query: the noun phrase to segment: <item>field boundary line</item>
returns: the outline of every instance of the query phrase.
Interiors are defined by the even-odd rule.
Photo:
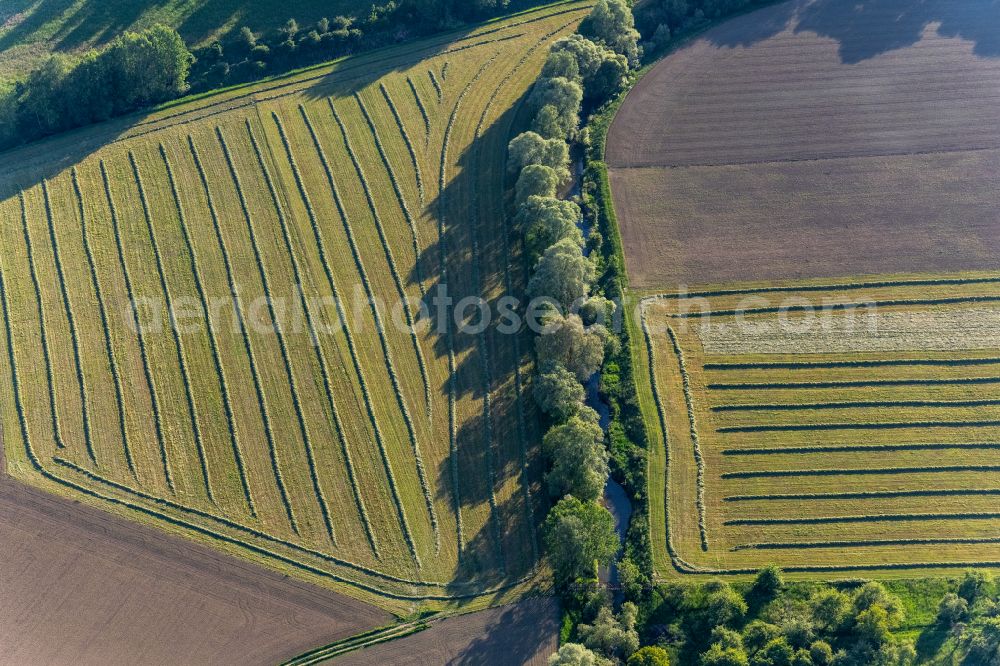
[[[914,443],[882,444],[824,445],[756,448],[752,449],[723,449],[722,454],[728,456],[776,455],[848,452],[873,452],[929,450],[974,449],[1000,449],[1000,442],[972,443],[963,443]]]
[[[836,476],[909,474],[932,473],[975,472],[1000,472],[1000,465],[939,465],[933,466],[886,467],[880,468],[844,468],[822,469],[784,470],[751,470],[728,472],[721,475],[722,479],[773,478],[803,476]]]
[[[867,491],[828,493],[795,493],[779,494],[735,495],[727,496],[722,499],[727,502],[770,501],[840,500],[918,497],[977,496],[995,496],[1000,495],[1000,488],[992,489],[934,489],[883,491]]]
[[[725,404],[712,406],[711,411],[716,412],[777,411],[861,409],[890,408],[950,408],[995,406],[1000,404],[1000,399],[978,399],[974,400],[912,400],[880,401],[856,401],[801,403]]]

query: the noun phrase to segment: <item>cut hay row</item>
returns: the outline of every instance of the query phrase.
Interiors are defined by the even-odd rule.
[[[441,284],[449,284],[447,262],[448,256],[446,203],[444,194],[447,190],[447,162],[451,136],[462,102],[467,94],[494,60],[498,57],[499,53],[493,56],[483,64],[459,95],[445,128],[439,165],[438,228],[439,268]],[[445,312],[445,329],[448,354],[449,377],[448,381],[449,427],[449,444],[451,471],[453,482],[457,533],[460,553],[464,551],[465,542],[464,531],[461,515],[461,502],[459,486],[456,410],[457,373],[451,312]],[[496,521],[495,500],[491,505],[491,520]],[[494,488],[490,487],[491,498],[494,498]]]
[[[1000,466],[992,465],[940,465],[932,466],[865,468],[809,469],[793,470],[754,470],[727,472],[722,474],[720,478],[727,479],[798,477],[844,476],[879,475],[887,475],[972,472],[981,473],[1000,472]]]
[[[77,170],[75,166],[71,170],[71,180],[80,218],[82,243],[86,258],[91,286],[95,294],[109,367],[115,386],[115,395],[123,454],[130,474],[138,481],[137,473],[131,448],[131,442],[126,423],[126,413],[124,401],[124,387],[117,360],[114,353],[106,302],[98,277],[96,262],[89,238],[88,229],[88,217],[85,209],[82,191],[79,182]]]
[[[379,426],[371,396],[354,340],[348,324],[348,319],[342,308],[341,299],[327,254],[325,244],[319,227],[319,223],[293,153],[292,148],[282,122],[276,112],[272,112],[272,118],[278,131],[299,193],[307,212],[324,272],[336,305],[341,324],[344,331],[355,372],[358,378],[365,407],[373,430],[404,537],[415,563],[420,567],[420,559],[414,542],[382,432]],[[336,192],[332,174],[318,137],[302,108],[304,119],[316,149],[326,170],[326,175],[332,192]],[[346,225],[346,217],[341,221]],[[339,193],[335,199],[339,202]]]
[[[781,518],[751,518],[726,520],[723,525],[730,526],[760,526],[783,525],[807,525],[849,523],[886,522],[913,522],[947,520],[991,520],[1000,519],[1000,513],[984,512],[967,512],[963,513],[931,513],[856,515],[795,517]]]
[[[825,454],[830,453],[878,453],[908,451],[941,450],[993,450],[1000,449],[1000,442],[984,443],[966,443],[906,443],[884,444],[830,445],[806,446],[770,447],[747,449],[724,449],[721,454],[728,456]]]
[[[428,74],[431,82],[436,92],[437,97],[439,104],[443,98],[443,91],[442,87],[435,74],[433,70],[428,70]]]
[[[414,456],[418,476],[432,528],[436,553],[440,553],[440,537],[438,520],[414,423],[406,403],[405,397],[395,366],[387,334],[367,272],[345,208],[331,174],[329,179],[336,204],[344,224],[345,232],[359,274],[367,294],[381,345],[386,367],[400,411],[403,417]],[[348,136],[347,130],[331,99],[327,99],[328,105],[342,136],[344,145],[360,182],[399,297],[402,303],[411,340],[421,374],[426,399],[430,397],[429,379],[409,307],[409,300],[404,290],[369,184]],[[304,107],[300,106],[303,118],[311,125]],[[325,154],[321,158],[326,169],[327,165]]]
[[[881,379],[793,382],[728,383],[711,383],[706,386],[710,390],[771,390],[822,389],[895,387],[914,386],[944,386],[1000,384],[1000,377],[958,377],[960,378],[897,379]]]
[[[914,367],[925,366],[936,367],[990,365],[1000,365],[1000,357],[985,357],[983,358],[926,358],[904,359],[878,359],[827,361],[773,362],[748,362],[744,363],[720,362],[711,362],[703,364],[703,369],[724,371],[739,370],[765,370],[776,369],[799,370],[849,368],[898,367]]]
[[[1000,405],[1000,399],[978,399],[976,400],[909,400],[887,401],[858,401],[799,403],[728,404],[712,406],[711,410],[715,412],[778,411],[823,410],[864,409],[909,408],[967,408],[993,406]]]
[[[33,245],[30,237],[27,208],[23,192],[18,192],[21,211],[21,221],[31,279],[37,304],[41,343],[46,371],[50,409],[50,414],[56,446],[60,449],[67,448],[62,435],[62,428],[57,406],[57,401],[49,341],[48,327],[44,310],[41,287],[35,264]],[[10,327],[8,315],[8,329]]]
[[[362,497],[349,445],[345,436],[342,422],[333,393],[332,382],[325,353],[319,342],[318,330],[308,301],[300,287],[298,291],[300,303],[306,318],[317,363],[320,368],[327,404],[330,409],[333,427],[341,448],[357,509],[363,524],[369,544],[376,558],[381,556],[371,525],[367,509]],[[246,128],[258,165],[266,184],[280,224],[286,252],[291,263],[296,284],[304,285],[301,268],[294,247],[287,219],[276,188],[249,120],[246,119]]]
[[[265,295],[269,315],[277,340],[300,433],[304,446],[315,498],[320,507],[325,527],[331,542],[336,546],[337,540],[329,509],[329,503],[320,483],[311,434],[307,425],[296,378],[294,374],[284,332],[279,322],[274,306],[275,302],[262,255],[253,220],[240,178],[224,135],[220,127],[216,126],[215,133],[223,153],[233,185],[238,196],[258,273]]]
[[[177,362],[181,373],[188,413],[194,437],[206,493],[210,502],[215,503],[201,429],[192,389],[189,368],[177,328],[171,320],[169,325]],[[154,231],[152,215],[145,188],[134,153],[130,149],[128,156],[134,180],[137,188],[153,254],[160,286],[163,292],[167,311],[174,313],[174,300],[168,286],[165,270],[158,242]]]
[[[443,64],[441,70],[441,76],[442,80],[447,80],[447,76],[450,64],[450,61],[446,60]]]
[[[427,416],[431,417],[431,393],[430,382],[423,352],[416,333],[415,320],[410,304],[410,300],[405,291],[391,251],[390,243],[385,235],[384,226],[373,197],[367,178],[348,138],[344,127],[333,105],[332,100],[327,99],[343,135],[345,147],[354,165],[360,181],[382,245],[403,309],[404,315],[421,376]],[[415,224],[402,193],[375,125],[360,95],[355,93],[354,97],[373,137],[375,145],[393,186],[400,207],[411,231],[411,238],[415,254],[415,266],[419,267],[420,263],[419,241]],[[421,295],[424,294],[422,282],[419,278]]]
[[[172,471],[166,447],[159,394],[154,381],[145,340],[145,335],[134,306],[136,301],[133,283],[125,258],[125,252],[121,229],[121,222],[113,196],[108,172],[104,160],[100,160],[100,167],[104,190],[110,213],[118,260],[123,275],[128,301],[131,306],[131,323],[134,327],[141,358],[145,380],[150,393],[150,400],[153,416],[153,421],[165,480],[171,493],[176,493]]]
[[[746,316],[766,314],[814,313],[818,310],[823,313],[846,310],[852,310],[860,307],[873,308],[917,306],[931,306],[961,304],[992,303],[1000,302],[1000,295],[981,295],[934,298],[867,300],[845,303],[827,303],[818,308],[811,305],[789,305],[739,309],[728,309],[709,311],[670,313],[669,317],[677,319],[686,319],[711,317]]]
[[[257,404],[264,428],[272,471],[290,527],[295,534],[299,534],[298,525],[291,503],[285,481],[280,467],[273,427],[264,392],[256,358],[251,343],[241,305],[229,251],[223,236],[218,212],[201,158],[192,136],[188,135],[187,139],[189,148],[200,179],[212,222],[216,242],[221,252],[229,290],[233,297],[235,315],[244,349],[249,365]]]
[[[182,204],[172,166],[162,142],[159,150],[166,172],[186,250],[189,258],[191,271],[202,310],[206,313],[206,330],[217,380],[219,385],[232,449],[244,497],[251,517],[257,518],[256,509],[247,477],[245,464],[239,440],[229,388],[219,351],[217,337],[210,313],[207,295],[202,282],[185,210]]]
[[[78,386],[82,417],[84,440],[88,456],[94,465],[98,465],[92,439],[92,426],[90,416],[90,408],[82,360],[79,332],[73,312],[57,239],[48,183],[43,179],[41,184],[47,225],[56,271],[56,277],[59,285],[64,314],[67,321],[70,334],[74,366]]]
[[[416,104],[424,123],[425,133],[425,147],[428,141],[431,131],[431,122],[426,108],[412,79],[408,75],[406,79]]]
[[[382,95],[394,118],[397,127],[406,145],[414,172],[418,191],[420,204],[423,205],[425,198],[425,190],[419,160],[402,118],[386,86],[380,82],[379,87]],[[414,221],[403,196],[395,175],[388,162],[373,123],[370,119],[359,95],[355,92],[355,96],[359,101],[366,118],[375,135],[380,154],[385,162],[405,216],[411,228],[415,250],[415,256],[420,257],[420,246]],[[423,280],[418,274],[418,282],[423,294]],[[419,260],[417,264],[419,270]]]
[[[930,545],[979,545],[1000,543],[1000,537],[986,537],[984,538],[924,538],[902,539],[850,540],[797,542],[762,542],[736,545],[731,548],[732,551],[747,550],[787,550],[810,549],[844,548]]]
[[[801,493],[738,495],[727,496],[722,499],[727,502],[776,501],[842,500],[888,499],[914,497],[986,496],[1000,496],[1000,489],[930,489],[887,491],[869,491],[826,493]]]
[[[973,428],[996,427],[1000,426],[1000,420],[981,420],[979,421],[922,421],[900,422],[879,422],[800,424],[781,424],[759,425],[725,426],[716,428],[716,432],[724,433],[783,432],[806,431],[865,430],[879,430],[937,428]]]
[[[707,528],[705,524],[705,502],[704,498],[705,474],[705,465],[700,446],[691,385],[684,357],[675,333],[671,327],[667,327],[667,332],[677,360],[681,377],[693,449],[693,453],[697,470],[697,498],[696,503],[699,519],[699,529],[703,552],[708,550]]]

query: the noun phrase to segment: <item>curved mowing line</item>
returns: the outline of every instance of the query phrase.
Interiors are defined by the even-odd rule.
[[[215,132],[223,152],[231,179],[237,193],[261,282],[263,287],[269,314],[278,343],[297,421],[307,457],[311,481],[329,538],[333,544],[337,544],[336,536],[329,510],[329,505],[320,483],[310,432],[307,426],[296,379],[292,367],[286,339],[274,308],[274,299],[247,200],[229,148],[220,127],[216,125]]]
[[[37,302],[37,311],[39,319],[43,357],[45,365],[50,407],[50,413],[55,441],[58,449],[66,448],[61,432],[61,423],[58,413],[52,362],[48,339],[48,333],[40,284],[35,266],[33,248],[29,232],[27,209],[23,192],[19,190],[18,194],[21,210],[22,226],[31,278]],[[13,338],[8,330],[8,336],[10,338],[11,354],[13,357]],[[10,325],[8,320],[8,329]]]
[[[982,496],[995,496],[1000,495],[1000,489],[925,489],[923,490],[876,491],[845,492],[841,493],[816,493],[753,495],[736,495],[724,497],[724,501],[729,502],[760,501],[787,501],[825,500],[878,499],[914,497]]]
[[[978,427],[995,427],[1000,426],[1000,421],[994,420],[982,421],[958,421],[954,422],[942,421],[887,422],[881,423],[835,423],[813,424],[786,424],[739,426],[730,426],[715,428],[718,433],[782,432],[805,431],[859,430],[901,429],[918,428],[955,428]]]
[[[408,75],[406,79],[424,123],[425,131],[425,146],[426,146],[430,136],[431,130],[431,122],[426,108],[420,97],[416,87],[412,79]]]
[[[752,383],[719,383],[706,385],[709,390],[758,390],[813,389],[863,388],[889,386],[934,386],[1000,384],[1000,377],[971,377],[969,378],[912,379],[868,380],[856,380],[817,382],[774,382]]]
[[[73,313],[68,291],[57,240],[49,191],[47,182],[44,178],[41,182],[46,218],[49,234],[64,313],[66,317],[69,329],[73,353],[74,365],[78,385],[81,408],[85,444],[88,456],[95,466],[98,466],[92,439],[92,429],[90,417],[90,410],[82,361],[79,333]]]
[[[853,523],[874,522],[900,522],[946,520],[989,520],[1000,519],[1000,513],[939,513],[895,514],[831,516],[788,518],[763,518],[726,520],[724,524],[728,526],[804,525],[815,524]]]
[[[138,317],[138,313],[133,306],[131,310],[132,321],[138,344],[145,380],[148,386],[155,430],[164,476],[169,489],[172,493],[176,492],[171,468],[166,447],[159,398],[150,364],[142,325]],[[128,301],[132,304],[136,303],[131,275],[125,260],[124,244],[122,239],[120,219],[113,199],[109,175],[104,161],[100,160],[99,164],[106,197],[110,212],[118,259],[123,275]]]
[[[753,449],[727,449],[722,451],[723,455],[732,456],[803,454],[824,454],[834,452],[879,452],[933,450],[970,450],[981,449],[985,450],[1000,449],[1000,443],[900,443],[896,444],[846,445],[787,447],[769,447]]]
[[[245,466],[238,437],[228,384],[224,373],[213,323],[211,319],[207,296],[201,279],[194,247],[189,230],[185,211],[181,202],[172,167],[162,142],[158,147],[166,170],[186,249],[189,255],[190,267],[202,308],[206,316],[206,328],[216,374],[219,384],[233,452],[244,496],[251,516],[257,518],[256,510],[247,478]]]
[[[130,440],[125,419],[124,388],[117,361],[114,354],[106,303],[97,275],[96,261],[89,240],[87,226],[87,217],[82,192],[79,183],[77,170],[75,166],[71,170],[71,178],[80,216],[82,244],[85,252],[91,285],[96,297],[105,345],[105,352],[108,358],[110,371],[115,385],[115,394],[120,432],[125,459],[129,470],[134,479],[138,480],[137,472],[131,450]]]
[[[442,100],[443,96],[443,90],[440,83],[437,78],[433,70],[428,70],[428,74],[431,82],[435,89],[439,104]]]
[[[858,401],[807,403],[756,404],[732,404],[713,406],[710,410],[717,412],[771,411],[827,410],[850,409],[885,408],[945,408],[980,407],[1000,405],[1000,399],[979,399],[977,400],[941,401],[929,400],[895,401]]]
[[[945,538],[865,540],[850,540],[815,542],[766,542],[743,544],[732,547],[732,551],[753,549],[762,550],[784,550],[836,548],[876,547],[889,546],[944,545],[971,545],[1000,543],[1000,537],[988,538]]]
[[[704,480],[705,476],[705,463],[701,452],[694,407],[693,394],[684,358],[675,333],[671,327],[667,327],[667,331],[680,371],[690,429],[690,434],[693,445],[693,454],[695,459],[697,471],[696,477],[697,499],[696,503],[699,517],[699,529],[703,551],[708,551],[707,528],[705,522]]]
[[[377,302],[363,263],[359,248],[348,220],[348,216],[337,191],[332,190],[341,217],[344,221],[345,230],[356,266],[367,294],[375,323],[386,366],[413,451],[418,476],[432,528],[436,553],[440,553],[440,538],[438,521],[416,432],[395,367],[384,324],[377,306]],[[346,129],[333,104],[332,99],[327,99],[332,115],[341,132],[345,148],[358,176],[397,290],[397,294],[403,303],[412,344],[418,360],[426,396],[430,394],[429,381],[418,340],[413,325],[412,315],[409,311],[408,298],[405,293],[369,186],[361,165],[349,140]],[[299,106],[317,146],[320,145],[303,106]],[[329,169],[324,152],[322,159],[331,187],[335,187],[332,173]]]
[[[723,479],[769,478],[782,477],[811,476],[868,475],[881,475],[933,473],[970,472],[1000,472],[1000,466],[982,465],[956,465],[952,466],[904,467],[877,468],[784,470],[762,470],[729,472],[721,475]]]
[[[216,239],[222,256],[229,289],[233,297],[234,311],[251,372],[252,381],[265,433],[273,475],[292,531],[298,536],[299,531],[283,476],[280,469],[273,429],[262,386],[255,355],[253,351],[243,315],[228,248],[225,243],[218,214],[204,168],[196,146],[191,135],[187,135],[188,145],[203,187]]]
[[[425,192],[421,171],[417,155],[401,116],[384,83],[379,83],[380,90],[394,118],[408,151],[414,170],[421,206],[424,202]],[[414,242],[418,247],[417,255],[419,258],[419,248],[415,228],[408,209],[402,199],[402,195],[386,159],[386,165],[392,177],[394,186],[397,190],[397,195],[401,200],[401,205],[407,217],[407,221],[411,226],[411,231],[414,236]],[[374,124],[369,119],[369,123],[374,129]],[[360,97],[355,93],[358,98],[360,104]],[[421,278],[421,290],[423,289]],[[380,149],[380,153],[385,152]]]
[[[128,155],[139,196],[147,229],[150,239],[160,285],[163,291],[170,318],[168,325],[172,334],[177,361],[181,371],[188,411],[193,431],[204,484],[209,502],[215,503],[201,429],[192,389],[187,361],[173,315],[174,311],[173,300],[167,283],[165,270],[153,225],[152,217],[145,189],[134,153],[130,150]]]
[[[371,397],[354,340],[348,324],[348,319],[343,309],[339,293],[327,255],[325,244],[314,209],[303,181],[282,122],[276,112],[271,113],[278,131],[301,198],[306,209],[323,269],[337,308],[337,313],[345,335],[355,372],[358,378],[364,403],[373,431],[394,502],[403,535],[415,563],[419,568],[421,564],[408,522],[405,510],[391,465],[387,448],[378,423]],[[325,154],[314,133],[310,132],[315,146],[323,164],[327,166],[326,174],[339,211],[340,199],[326,161]],[[342,216],[343,225],[348,226],[347,218]],[[311,129],[311,124],[307,123],[307,127]]]
[[[920,299],[894,299],[861,301],[853,303],[839,303],[823,305],[820,309],[809,305],[801,305],[708,311],[681,313],[671,313],[670,317],[676,319],[701,318],[715,316],[727,316],[805,312],[829,312],[841,310],[848,310],[863,307],[868,308],[916,305],[924,306],[969,303],[989,303],[1000,302],[1000,296],[991,295],[977,296],[951,297]]]
[[[947,367],[952,366],[991,365],[1000,364],[1000,357],[985,358],[925,359],[887,359],[839,361],[791,362],[704,363],[703,370],[722,370],[787,369],[791,370],[808,369],[859,368],[886,367],[917,366]]]
[[[404,290],[382,223],[363,170],[348,139],[342,123],[333,106],[332,100],[327,100],[342,131],[344,142],[360,180],[382,244],[401,303],[422,379],[427,416],[431,416],[431,394],[430,383],[424,357],[415,329],[414,318],[410,305],[410,300]],[[382,160],[396,194],[398,202],[410,228],[415,252],[419,246],[414,223],[374,124],[360,96],[356,92],[354,97],[371,132],[378,152]],[[419,266],[420,255],[418,251],[415,255],[415,265]],[[419,290],[424,294],[422,282]]]
[[[461,501],[459,481],[456,412],[456,391],[457,373],[450,311],[446,316],[445,328],[448,353],[449,377],[448,381],[449,423],[449,457],[450,461],[460,560],[465,547],[464,529],[461,514]],[[445,285],[449,284],[447,264],[447,222],[445,208],[445,196],[447,181],[447,161],[451,134],[463,99],[493,61],[500,57],[498,52],[484,63],[460,94],[452,110],[445,130],[441,153],[439,177],[438,213],[439,259],[440,274],[439,283]],[[491,518],[495,521],[496,515],[491,504]]]
[[[316,361],[321,371],[325,394],[331,414],[333,426],[344,458],[356,505],[370,546],[376,558],[381,557],[370,522],[367,510],[362,497],[350,451],[334,396],[327,360],[319,339],[318,330],[309,303],[301,287],[304,283],[300,266],[285,213],[278,193],[249,120],[246,119],[246,129],[258,163],[259,168],[266,182],[282,231],[286,251],[292,266],[296,284],[300,285],[298,292],[301,306],[306,317],[312,339]]]

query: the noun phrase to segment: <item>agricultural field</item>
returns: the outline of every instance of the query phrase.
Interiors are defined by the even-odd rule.
[[[394,610],[508,598],[531,584],[537,570],[541,464],[532,403],[527,394],[528,343],[490,328],[465,335],[452,323],[434,327],[425,311],[443,284],[453,299],[479,295],[492,303],[523,285],[518,252],[503,212],[505,149],[523,95],[536,76],[551,42],[573,30],[590,5],[572,1],[511,17],[460,36],[444,36],[339,62],[278,80],[170,107],[141,120],[111,122],[0,156],[0,304],[3,314],[0,404],[9,472],[32,484],[187,536]]]
[[[736,18],[703,33],[655,64],[628,95],[610,129],[606,156],[632,287],[642,290],[674,290],[680,285],[922,272],[929,273],[1000,269],[999,191],[996,175],[1000,160],[1000,116],[995,112],[1000,73],[1000,16],[992,0],[910,2],[906,0],[858,3],[829,0],[792,0]]]
[[[159,23],[175,28],[191,47],[200,47],[238,31],[246,24],[256,31],[276,29],[293,17],[302,25],[311,24],[323,17],[332,18],[336,15],[355,16],[368,10],[372,3],[355,0],[299,1],[293,4],[271,0],[196,0],[192,2],[141,0],[72,0],[40,2],[33,0],[6,0],[0,8],[0,84],[24,76],[51,53],[74,53],[105,45],[126,30],[137,31]]]
[[[910,575],[969,567],[1000,567],[1000,466],[996,463],[1000,444],[1000,334],[1000,275],[968,274],[860,281],[807,281],[647,297],[642,301],[639,338],[640,394],[651,436],[651,522],[657,572],[746,574],[773,562],[792,574],[826,576],[866,574]]]

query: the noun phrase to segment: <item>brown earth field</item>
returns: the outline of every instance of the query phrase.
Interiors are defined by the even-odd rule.
[[[544,666],[548,657],[558,648],[559,616],[557,601],[550,598],[534,598],[511,605],[445,619],[435,623],[428,629],[413,635],[347,654],[330,662],[339,666],[362,666],[388,664],[396,666],[421,666],[425,664],[440,664],[477,666],[483,664],[517,664]]]
[[[374,606],[295,580],[191,542],[27,486],[0,473],[0,663],[9,664],[273,664],[320,645],[391,622],[392,616]]]
[[[678,285],[869,274],[990,270],[1000,267],[1000,128],[1000,12],[992,0],[949,1],[875,0],[861,4],[832,0],[795,0],[752,12],[711,29],[658,62],[627,96],[610,129],[606,156],[632,286],[642,290],[674,288]]]

